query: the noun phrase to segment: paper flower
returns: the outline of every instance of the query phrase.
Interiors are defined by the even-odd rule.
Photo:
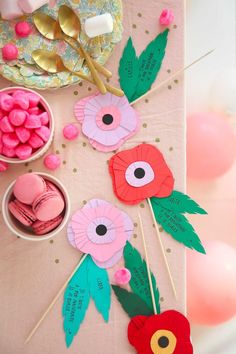
[[[79,210],[73,215],[69,224],[67,233],[69,241],[72,245],[74,247],[87,254],[90,254],[96,264],[102,268],[109,268],[111,267],[120,260],[123,254],[123,249],[126,243],[130,238],[132,234],[134,226],[132,221],[127,214],[106,201],[98,199],[92,199],[81,209]]]
[[[112,178],[113,186],[114,191],[118,199],[127,204],[136,204],[147,198],[155,196],[161,198],[169,196],[173,190],[174,180],[173,176],[164,159],[162,154],[155,146],[147,144],[142,144],[132,149],[123,151],[118,153],[111,158],[109,164],[109,171]]]
[[[93,147],[100,151],[107,152],[118,149],[123,143],[137,132],[139,128],[139,118],[135,110],[130,105],[126,97],[118,97],[110,93],[104,94],[106,95],[99,94],[87,97],[77,102],[74,108],[76,118],[82,125],[82,131],[84,135],[88,137],[90,142]]]
[[[134,346],[138,354],[151,354],[155,353],[178,354],[193,354],[193,349],[190,338],[190,326],[188,321],[181,313],[171,310],[158,315],[148,316],[136,316],[131,319],[128,328],[128,338],[131,345]]]

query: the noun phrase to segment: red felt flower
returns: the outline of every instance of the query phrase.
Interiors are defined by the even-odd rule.
[[[173,190],[174,180],[173,176],[164,159],[162,154],[155,146],[148,144],[142,144],[132,149],[119,152],[110,159],[109,164],[109,169],[112,179],[114,191],[118,199],[127,204],[137,204],[147,198],[155,196],[160,198],[169,196]]]
[[[137,316],[133,317],[128,326],[128,338],[131,345],[134,346],[138,354],[193,354],[193,349],[190,338],[190,326],[188,320],[180,313],[171,309],[159,315],[147,316]]]

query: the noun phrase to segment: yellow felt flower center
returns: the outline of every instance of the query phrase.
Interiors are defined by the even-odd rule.
[[[165,330],[157,330],[152,336],[150,343],[151,348],[154,354],[173,354],[176,347],[177,340],[175,336],[171,331]]]

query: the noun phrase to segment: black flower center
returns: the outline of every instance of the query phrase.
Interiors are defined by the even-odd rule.
[[[100,236],[104,236],[107,232],[107,227],[105,225],[101,224],[97,226],[96,229],[96,233]]]
[[[160,348],[164,348],[168,347],[169,343],[169,339],[165,336],[161,336],[158,340],[158,344]]]
[[[113,116],[110,114],[105,114],[102,119],[102,120],[105,125],[109,125],[113,123]]]
[[[145,170],[142,168],[136,168],[134,172],[134,176],[139,179],[142,179],[145,175]]]

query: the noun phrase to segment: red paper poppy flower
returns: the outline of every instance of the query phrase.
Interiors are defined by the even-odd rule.
[[[169,196],[173,190],[174,180],[173,176],[164,159],[162,154],[155,146],[148,144],[142,144],[132,149],[119,152],[110,159],[109,164],[109,169],[112,179],[114,191],[118,199],[127,204],[137,204],[147,198],[155,196],[160,198]]]
[[[188,320],[180,313],[171,309],[159,315],[147,316],[137,316],[133,317],[128,326],[128,338],[131,345],[134,346],[138,354],[193,354],[193,349],[190,338],[190,326]]]

